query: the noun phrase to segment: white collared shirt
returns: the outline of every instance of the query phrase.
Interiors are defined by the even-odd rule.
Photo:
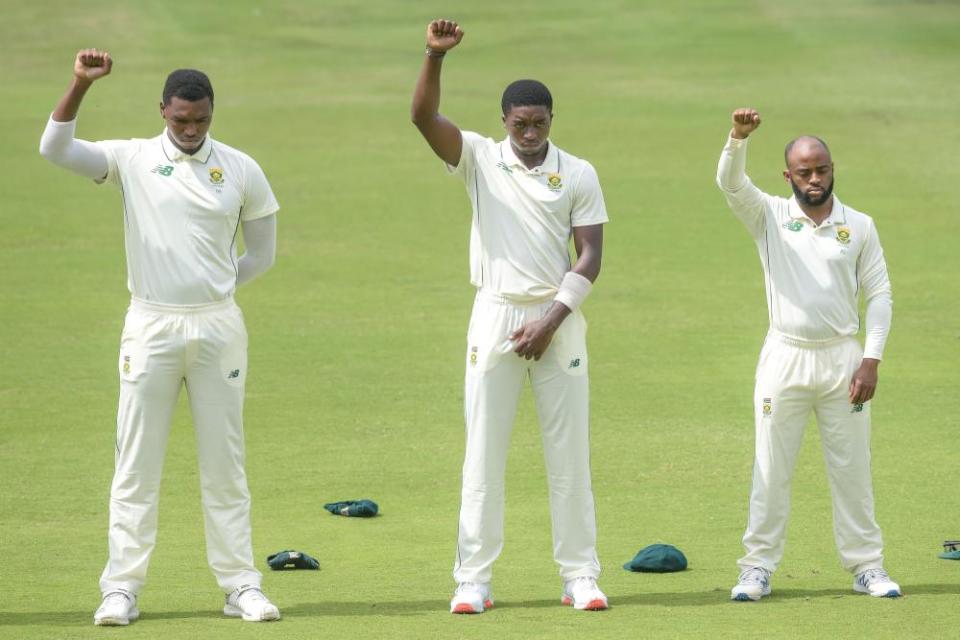
[[[517,158],[508,139],[498,142],[473,132],[464,131],[461,158],[456,167],[447,165],[448,171],[464,180],[471,201],[473,216],[470,245],[471,283],[476,287],[520,303],[545,301],[554,297],[564,275],[571,267],[569,243],[573,227],[606,223],[608,218],[596,171],[588,162],[562,151],[551,142],[542,166],[529,169]]]
[[[117,185],[122,191],[129,290],[134,297],[163,304],[190,305],[220,301],[232,295],[237,285],[237,237],[240,223],[271,215],[279,210],[279,206],[260,166],[244,153],[208,137],[194,155],[185,154],[173,145],[165,131],[153,139],[112,140],[96,142],[106,153],[109,167],[104,181]]]
[[[748,229],[757,245],[765,276],[770,325],[773,330],[797,340],[819,341],[857,334],[860,326],[858,300],[861,293],[867,304],[866,333],[864,357],[881,359],[890,324],[891,289],[883,253],[873,219],[845,205],[834,194],[831,214],[818,226],[802,210],[794,197],[787,199],[767,194],[756,187],[745,174],[747,140],[729,138],[723,150],[718,168],[717,181],[734,213]]]

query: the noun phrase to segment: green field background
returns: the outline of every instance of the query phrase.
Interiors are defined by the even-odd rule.
[[[960,3],[936,0],[593,2],[236,1],[0,2],[0,39],[3,43],[0,180],[0,638],[713,638],[959,638],[960,563],[936,559],[942,539],[959,537],[956,366],[960,350],[957,180]],[[107,500],[112,470],[117,388],[116,353],[127,296],[119,194],[50,166],[36,151],[45,120],[69,81],[74,52],[89,45],[108,49],[116,59],[113,74],[93,87],[81,110],[78,134],[87,139],[151,137],[163,128],[157,105],[166,72],[187,65],[208,71],[217,93],[213,136],[250,153],[263,166],[280,202],[278,261],[273,270],[238,293],[251,336],[246,419],[247,463],[252,494],[255,553],[267,593],[284,612],[277,624],[251,625],[221,616],[222,597],[206,566],[193,429],[184,396],[176,416],[165,466],[158,542],[137,623],[121,631],[91,625],[106,548]],[[603,271],[585,310],[590,323],[593,471],[604,587],[613,608],[598,615],[560,607],[560,581],[552,561],[545,476],[532,399],[526,392],[514,431],[507,478],[506,547],[494,571],[495,610],[478,617],[449,615],[463,441],[461,405],[464,338],[472,297],[467,266],[469,204],[460,181],[448,178],[409,120],[409,101],[421,61],[425,25],[442,14],[460,21],[467,36],[444,62],[442,111],[461,127],[500,138],[500,91],[516,77],[537,77],[551,88],[555,101],[554,142],[597,166],[609,211]],[[715,166],[734,107],[757,107],[765,122],[752,139],[747,171],[764,191],[789,194],[781,177],[783,144],[803,132],[825,137],[835,156],[838,196],[876,219],[894,287],[894,321],[874,407],[873,455],[877,513],[885,536],[887,567],[906,593],[899,601],[854,595],[834,551],[829,497],[816,429],[810,425],[797,469],[787,549],[770,598],[755,604],[732,603],[753,456],[752,377],[767,318],[757,251],[714,185]],[[668,575],[630,574],[619,567],[641,547],[660,540],[685,550],[691,569]],[[318,557],[321,572],[266,572],[265,556],[291,547]],[[323,502],[366,497],[379,501],[383,515],[370,521],[331,517]]]

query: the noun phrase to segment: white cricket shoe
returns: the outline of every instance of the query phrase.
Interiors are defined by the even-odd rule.
[[[281,617],[278,609],[263,593],[259,587],[251,585],[242,585],[226,596],[226,600],[223,611],[226,616],[239,617],[246,621],[256,622],[277,620]]]
[[[762,567],[752,567],[741,572],[738,578],[738,583],[731,591],[731,599],[738,601],[759,601],[762,597],[770,595],[771,591],[770,579],[771,573],[766,569]]]
[[[607,596],[599,589],[595,577],[583,576],[564,582],[561,601],[563,605],[572,605],[575,609],[596,611],[608,609]]]
[[[494,606],[492,595],[489,583],[461,582],[458,586],[451,601],[450,609],[451,613],[460,614],[479,614]]]
[[[854,592],[867,593],[874,597],[899,597],[902,595],[899,585],[891,580],[889,576],[885,570],[881,568],[866,570],[856,575],[853,585]]]
[[[105,593],[101,604],[94,614],[94,624],[100,626],[125,626],[139,617],[139,612],[136,606],[136,595],[124,590],[115,590]]]

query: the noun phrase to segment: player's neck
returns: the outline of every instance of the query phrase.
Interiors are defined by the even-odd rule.
[[[527,155],[521,154],[517,147],[511,143],[515,155],[527,169],[533,169],[543,164],[546,158],[549,147],[549,143],[545,144],[542,150],[535,155]]]
[[[827,201],[819,205],[814,206],[804,204],[798,201],[798,204],[805,215],[813,221],[818,227],[829,217],[832,212],[834,201],[834,197],[832,194]]]

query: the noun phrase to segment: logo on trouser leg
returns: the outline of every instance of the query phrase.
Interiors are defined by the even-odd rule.
[[[853,404],[851,409],[851,413],[859,413],[863,411],[864,407],[864,403],[855,403],[857,404]]]
[[[576,358],[571,360],[569,365],[568,368],[578,368],[580,365],[580,358]]]
[[[762,403],[762,413],[764,416],[768,416],[772,414],[772,398],[763,398]]]
[[[240,369],[234,369],[227,374],[227,379],[235,379],[239,377],[240,373]]]

